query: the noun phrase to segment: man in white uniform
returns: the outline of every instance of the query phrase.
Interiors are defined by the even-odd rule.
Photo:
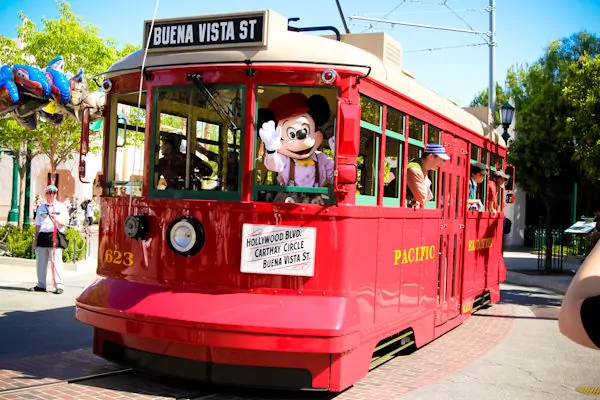
[[[55,289],[53,293],[62,295],[64,287],[62,277],[63,271],[62,250],[58,245],[58,232],[64,232],[69,219],[67,207],[61,202],[57,201],[57,187],[53,185],[48,185],[45,190],[45,197],[46,203],[38,206],[34,223],[36,228],[36,231],[32,246],[35,250],[36,256],[37,272],[38,284],[29,291],[46,292],[46,284],[48,265],[49,259],[52,264],[52,272]]]

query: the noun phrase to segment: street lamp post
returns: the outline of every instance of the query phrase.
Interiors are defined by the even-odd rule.
[[[502,105],[501,110],[501,124],[504,129],[504,133],[501,135],[504,140],[506,145],[508,146],[508,141],[511,135],[508,133],[508,129],[512,122],[514,115],[515,109],[508,101]]]

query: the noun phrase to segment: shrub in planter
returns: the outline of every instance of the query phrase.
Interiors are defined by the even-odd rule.
[[[16,225],[8,224],[7,225],[1,226],[0,227],[0,241],[5,242],[6,242],[8,236],[20,230]]]
[[[2,236],[6,235],[5,243],[7,244],[8,251],[12,257],[26,258],[29,259],[33,258],[32,243],[35,232],[35,227],[31,226],[21,229],[15,227],[9,228],[7,228]]]
[[[31,247],[35,231],[35,225],[21,230],[13,226],[8,225],[0,228],[0,240],[4,239],[8,251],[10,256],[20,258],[33,259],[35,254]],[[86,250],[86,245],[84,237],[80,232],[72,228],[65,229],[65,235],[69,243],[68,249],[63,249],[62,254],[63,262],[74,262],[84,259]]]
[[[64,231],[66,239],[69,241],[69,245],[67,249],[63,249],[62,256],[63,254],[63,262],[73,262],[82,260],[85,256],[86,249],[86,245],[84,237],[80,232],[73,228],[69,228]]]

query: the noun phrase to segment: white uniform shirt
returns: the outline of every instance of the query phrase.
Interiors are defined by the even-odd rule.
[[[91,202],[87,204],[86,211],[86,217],[92,217],[92,219],[95,215],[94,214],[94,207]]]
[[[54,229],[54,222],[67,223],[69,218],[68,211],[64,203],[55,201],[51,204],[43,204],[38,206],[34,223],[36,226],[40,226],[40,232],[53,232]],[[53,214],[54,221],[48,216],[48,213]],[[64,226],[59,229],[62,232],[67,228]]]

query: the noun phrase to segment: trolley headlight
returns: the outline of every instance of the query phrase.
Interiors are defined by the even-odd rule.
[[[182,217],[172,222],[167,231],[167,242],[170,248],[175,252],[184,256],[191,256],[197,254],[203,247],[205,240],[204,230],[199,221],[191,217]]]

